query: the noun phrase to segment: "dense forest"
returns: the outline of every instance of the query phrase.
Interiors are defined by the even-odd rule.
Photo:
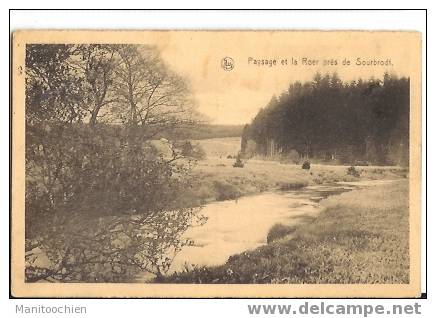
[[[278,98],[274,96],[266,106],[262,108],[249,125],[244,126],[241,148],[242,153],[247,157],[259,155],[284,158],[288,157],[296,162],[304,158],[314,161],[343,164],[354,164],[407,165],[409,154],[409,89],[410,79],[386,73],[382,79],[373,79],[344,82],[335,74],[321,74],[317,72],[312,81],[303,83],[299,82],[292,83]]]

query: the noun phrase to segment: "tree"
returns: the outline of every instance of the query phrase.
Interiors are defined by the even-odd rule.
[[[336,73],[323,75],[316,73],[312,81],[304,83],[292,83],[286,91],[281,94],[279,99],[273,98],[255,117],[250,125],[244,128],[242,139],[244,152],[250,139],[257,143],[256,152],[267,156],[270,144],[274,144],[274,148],[282,150],[282,156],[286,157],[293,150],[306,157],[329,161],[333,159],[352,164],[362,158],[378,164],[403,164],[408,162],[409,118],[409,79],[396,77],[385,73],[383,81],[373,78],[366,80],[360,79],[345,84]]]
[[[117,93],[121,98],[121,102],[116,105],[116,110],[122,122],[128,123],[132,127],[141,127],[141,133],[152,137],[161,131],[194,123],[193,103],[189,95],[189,88],[185,79],[174,73],[164,64],[157,51],[151,47],[128,45],[121,45],[116,47],[120,60],[119,66],[115,72],[116,76],[115,81]]]
[[[84,78],[82,76],[71,63],[71,57],[77,54],[77,50],[76,46],[59,44],[52,45],[40,44],[31,44],[26,46],[26,57],[25,61],[26,77],[26,121],[36,124],[40,123],[44,121],[73,123],[82,120],[85,115],[83,83]]]
[[[129,281],[141,270],[161,276],[168,270],[174,256],[190,241],[183,239],[183,233],[189,227],[202,222],[199,210],[183,198],[184,191],[192,185],[190,160],[180,161],[181,156],[176,144],[169,141],[173,155],[167,158],[159,154],[149,140],[155,128],[168,129],[192,117],[188,106],[189,90],[183,79],[164,67],[155,49],[134,45],[29,45],[26,50],[26,197],[25,201],[26,245],[26,281],[31,282],[46,279],[61,281]],[[96,125],[103,116],[109,120]]]
[[[76,67],[83,73],[83,77],[85,81],[85,85],[87,100],[88,111],[90,115],[89,123],[92,127],[97,124],[98,117],[101,113],[102,109],[113,103],[119,101],[113,90],[114,72],[116,65],[115,51],[114,47],[110,45],[91,44],[89,45],[81,45],[77,48],[80,53],[78,58],[75,62]]]

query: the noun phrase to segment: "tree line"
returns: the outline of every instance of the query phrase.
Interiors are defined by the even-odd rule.
[[[25,228],[26,248],[26,280],[30,282],[43,280],[66,281],[127,281],[139,272],[146,271],[158,276],[163,275],[169,268],[174,257],[183,246],[191,243],[181,237],[189,226],[203,221],[199,211],[183,198],[183,191],[191,186],[191,160],[186,153],[186,143],[165,141],[171,155],[163,157],[149,141],[159,134],[181,127],[188,127],[202,120],[197,113],[188,82],[165,64],[156,48],[143,45],[84,44],[80,45],[49,44],[34,44],[26,46],[25,74],[26,154]]]
[[[278,97],[274,96],[268,104],[260,110],[250,124],[244,127],[241,147],[241,151],[247,158],[254,155],[288,157],[296,162],[303,158],[323,162],[353,164],[407,165],[409,154],[409,113],[410,79],[385,73],[382,79],[359,80],[348,82],[342,81],[336,73],[323,75],[316,73],[311,82],[294,82]]]

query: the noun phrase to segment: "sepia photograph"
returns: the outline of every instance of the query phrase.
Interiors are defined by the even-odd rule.
[[[418,297],[420,293],[421,164],[421,36],[420,32],[354,31],[20,31],[13,33],[12,174],[12,293],[19,297],[206,297]]]

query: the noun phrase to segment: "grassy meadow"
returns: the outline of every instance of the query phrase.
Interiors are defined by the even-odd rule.
[[[300,165],[284,164],[277,161],[251,160],[245,161],[244,168],[234,168],[232,165],[236,160],[216,157],[209,158],[198,162],[193,171],[195,177],[191,190],[186,193],[195,204],[200,205],[208,202],[235,199],[242,196],[256,194],[270,190],[281,189],[285,190],[296,189],[309,185],[322,184],[345,181],[352,182],[367,180],[391,179],[401,179],[407,176],[407,170],[397,167],[355,167],[361,176],[350,175],[347,166],[312,165],[310,170],[303,170]]]
[[[194,168],[192,189],[187,189],[185,199],[196,205],[201,205],[209,202],[235,199],[242,196],[256,194],[270,190],[280,189],[287,190],[296,189],[310,185],[347,181],[351,182],[356,181],[384,179],[388,180],[406,178],[409,170],[400,167],[378,166],[366,166],[356,167],[359,177],[348,172],[349,166],[312,164],[310,170],[303,170],[300,165],[285,163],[278,161],[253,159],[243,160],[244,168],[233,168],[234,159],[240,148],[240,137],[228,137],[226,138],[215,138],[192,141],[197,144],[205,151],[206,158],[198,161]]]

